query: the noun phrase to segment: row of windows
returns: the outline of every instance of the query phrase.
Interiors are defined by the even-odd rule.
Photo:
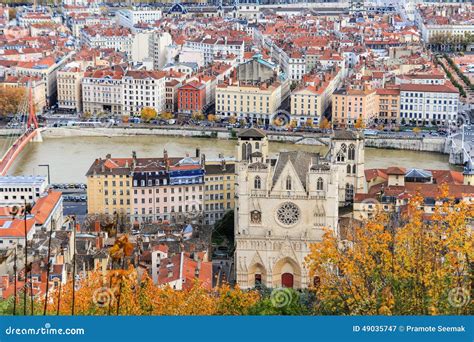
[[[25,187],[17,188],[19,187],[16,187],[12,188],[0,188],[0,192],[29,192],[33,191],[33,188],[29,187]],[[38,192],[40,191],[40,188],[35,188],[35,191]]]
[[[155,197],[155,203],[160,203],[160,199],[159,197]],[[178,202],[182,202],[183,198],[182,196],[178,196]],[[149,204],[153,203],[153,198],[148,198],[148,202]],[[146,203],[145,198],[141,198],[141,203],[144,204]],[[175,202],[175,197],[171,197],[170,200],[170,202]],[[164,202],[168,202],[168,198],[164,196],[163,201]],[[138,199],[136,198],[134,198],[134,204],[138,204]],[[191,198],[192,200],[196,200],[196,195],[192,195]],[[185,196],[185,201],[189,201],[190,200],[189,196]],[[202,200],[203,195],[198,195],[199,200]]]

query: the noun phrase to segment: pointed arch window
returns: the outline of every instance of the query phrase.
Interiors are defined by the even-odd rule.
[[[352,143],[349,147],[348,155],[348,159],[351,160],[355,160],[355,147]]]
[[[351,174],[351,165],[348,164],[346,168],[346,170],[347,174]]]
[[[355,174],[356,174],[356,165],[354,164],[352,168],[352,173]]]
[[[323,190],[324,184],[323,180],[320,176],[317,181],[317,190]]]
[[[261,189],[261,180],[260,176],[256,176],[254,180],[254,188],[257,189]]]
[[[286,190],[292,190],[292,181],[291,176],[288,176],[286,179]]]
[[[337,162],[344,162],[345,160],[345,158],[342,152],[339,152],[336,157]]]

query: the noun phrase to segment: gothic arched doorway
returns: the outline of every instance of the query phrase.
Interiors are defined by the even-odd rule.
[[[294,284],[294,278],[293,274],[289,273],[283,273],[281,276],[281,281],[282,287],[291,288],[293,288]]]

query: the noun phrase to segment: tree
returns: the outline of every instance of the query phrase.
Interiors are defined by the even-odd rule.
[[[3,86],[5,87],[0,87],[0,115],[15,115],[19,112],[20,106],[24,100],[26,95],[26,91],[24,87],[9,87]]]
[[[331,125],[329,121],[326,117],[323,117],[320,122],[319,124],[319,128],[324,129],[330,129],[331,127]]]
[[[418,134],[422,131],[421,130],[419,127],[414,127],[416,128],[413,128],[413,133],[416,135],[420,135]]]
[[[359,116],[355,123],[354,127],[357,129],[363,129],[365,128],[365,124],[363,119],[362,116]]]
[[[145,107],[141,110],[140,114],[142,121],[147,122],[147,123],[156,118],[157,116],[157,111],[153,108],[149,107]]]
[[[305,123],[306,126],[312,128],[313,126],[313,119],[311,118],[307,118],[306,122]]]
[[[163,120],[168,120],[173,119],[174,116],[173,113],[169,112],[163,112],[160,114],[160,118]]]
[[[81,315],[104,315],[117,313],[120,299],[120,315],[237,315],[248,314],[250,308],[256,304],[260,297],[258,291],[242,291],[237,287],[233,289],[226,284],[214,291],[207,290],[202,283],[196,280],[189,289],[175,290],[168,286],[163,287],[155,286],[145,271],[141,278],[136,269],[130,267],[126,269],[106,271],[105,277],[101,271],[92,271],[88,277],[82,280],[76,294],[76,314]],[[57,288],[53,295],[53,304],[49,305],[49,314],[56,314],[58,298],[61,297],[60,314],[69,314],[69,309],[72,298],[72,282],[69,281],[63,288],[60,294]]]
[[[193,120],[200,121],[204,120],[205,117],[201,110],[200,112],[199,110],[194,112],[193,111],[192,118]]]
[[[217,119],[215,115],[213,114],[209,114],[207,117],[208,121],[211,122],[215,122]]]
[[[468,222],[474,218],[474,207],[464,202],[457,202],[448,196],[447,186],[440,186],[437,202],[442,204],[437,205],[430,221],[426,223],[423,198],[417,194],[408,202],[406,214],[401,217],[400,223],[381,212],[372,219],[348,229],[344,240],[335,236],[332,231],[327,230],[324,235],[322,241],[311,245],[306,261],[318,300],[315,308],[322,314],[389,315],[469,314],[474,308],[468,297],[471,285],[472,267],[471,261],[474,256],[473,240]]]
[[[230,124],[235,124],[237,120],[235,116],[234,115],[230,115],[232,116],[229,116],[228,121]]]
[[[284,123],[284,119],[283,121],[280,117],[277,117],[273,120],[273,124],[278,127],[281,127]]]
[[[214,224],[214,228],[212,232],[212,238],[213,242],[217,243],[221,243],[226,238],[230,246],[234,244],[234,210],[230,210],[225,213],[223,217]]]

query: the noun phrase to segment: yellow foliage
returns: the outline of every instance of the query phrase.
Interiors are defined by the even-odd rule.
[[[356,121],[354,127],[357,129],[364,129],[366,126],[362,117],[360,115],[359,117]]]
[[[237,120],[235,116],[234,115],[230,115],[232,116],[229,116],[228,122],[231,124],[235,124]]]
[[[321,300],[317,309],[324,313],[369,315],[412,314],[466,314],[473,309],[472,302],[462,306],[452,305],[448,299],[450,292],[458,288],[470,289],[469,270],[469,261],[474,259],[473,237],[468,223],[474,219],[474,206],[463,202],[455,204],[454,199],[447,198],[447,188],[442,186],[439,190],[440,198],[429,223],[424,220],[423,199],[420,195],[411,199],[407,208],[407,214],[403,216],[397,228],[385,213],[380,213],[374,218],[348,230],[345,242],[339,240],[332,231],[327,230],[321,242],[312,244],[306,262],[311,278],[315,276],[319,277],[318,286],[314,289]]]
[[[131,267],[125,270],[108,271],[104,277],[101,272],[96,271],[91,273],[87,279],[81,280],[77,287],[75,302],[75,312],[79,315],[114,315],[118,312],[122,315],[239,315],[246,314],[250,308],[261,298],[257,291],[242,291],[238,287],[234,289],[227,285],[212,291],[208,290],[196,280],[191,288],[179,291],[168,287],[156,287],[146,273],[140,280],[137,271]],[[72,285],[69,281],[62,289],[60,295],[57,287],[52,294],[52,303],[48,305],[48,314],[56,314],[58,298],[61,297],[59,313],[66,315],[71,313],[72,297]],[[120,301],[120,308],[116,307]]]
[[[144,122],[148,122],[156,118],[157,116],[157,111],[153,108],[149,107],[143,107],[140,113],[141,117],[141,118]]]
[[[324,129],[330,129],[331,127],[331,125],[329,121],[326,117],[323,117],[320,122],[319,124],[319,128]]]
[[[163,112],[160,114],[160,118],[163,120],[168,120],[173,119],[174,116],[173,113],[169,112]]]
[[[0,115],[7,115],[14,114],[14,115],[18,114],[19,108],[26,95],[26,89],[22,87],[0,87]]]

